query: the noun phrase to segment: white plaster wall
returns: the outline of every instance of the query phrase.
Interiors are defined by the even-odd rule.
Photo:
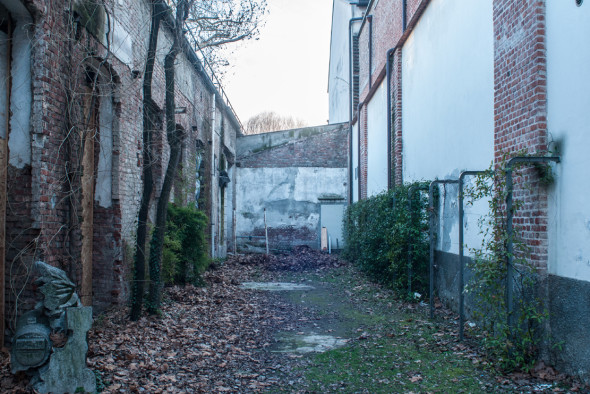
[[[358,139],[359,135],[358,134],[358,122],[353,126],[352,143],[352,161],[353,175],[352,173],[353,178],[351,187],[353,192],[353,202],[359,201],[359,189],[358,185],[359,175],[359,163],[358,146],[359,148]]]
[[[118,59],[129,67],[133,67],[133,41],[130,34],[116,18],[111,18],[111,25],[110,27],[111,31],[110,38],[111,36],[110,48],[112,52]]]
[[[107,208],[112,205],[112,176],[113,130],[113,122],[114,116],[112,96],[109,91],[100,97],[99,116],[99,135],[100,149],[98,158],[98,162],[95,192],[95,198],[98,202],[100,206]]]
[[[548,269],[551,274],[582,280],[590,281],[590,206],[587,199],[590,194],[590,179],[587,172],[590,167],[590,156],[588,152],[590,145],[590,80],[587,67],[590,63],[590,46],[587,41],[590,36],[590,3],[586,1],[578,8],[573,1],[548,1],[546,5],[547,15],[547,72],[548,94],[548,128],[551,138],[558,143],[562,162],[555,166],[556,183],[549,201],[549,256]]]
[[[403,176],[406,181],[458,178],[462,170],[482,170],[488,168],[493,159],[494,52],[493,41],[493,10],[491,1],[451,0],[432,0],[402,49],[402,92]],[[439,238],[439,248],[456,254],[458,249],[458,210],[456,198],[456,187],[447,187],[448,202],[441,201],[442,216],[445,220],[443,232],[448,235],[445,241]],[[465,241],[469,247],[478,247],[481,242],[477,221],[482,213],[487,212],[487,200],[477,202],[473,207],[465,206]]]
[[[291,167],[287,168],[237,168],[236,182],[237,234],[250,234],[254,228],[264,228],[263,209],[267,208],[267,221],[269,227],[277,227],[287,225],[298,227],[304,227],[314,230],[318,229],[320,208],[318,198],[323,194],[336,194],[346,198],[346,181],[348,173],[346,168],[322,168],[308,167],[303,168]]]
[[[387,91],[385,82],[382,82],[368,104],[367,109],[367,126],[368,136],[367,147],[368,151],[367,164],[367,193],[368,197],[378,194],[386,190],[388,186],[387,171],[387,154],[388,150],[387,129],[387,119],[388,115],[387,106]]]
[[[17,22],[13,35],[12,62],[11,66],[12,72],[12,81],[10,109],[12,114],[10,121],[10,134],[8,138],[8,144],[10,152],[9,158],[9,162],[13,167],[21,168],[31,164],[31,146],[30,123],[32,99],[31,84],[31,67],[30,63],[31,53],[30,34],[29,30],[32,22],[29,15],[16,15]]]
[[[349,21],[352,17],[352,8],[348,1],[344,0],[334,0],[333,5],[329,73],[328,83],[329,103],[329,124],[344,122],[349,120],[349,48]]]

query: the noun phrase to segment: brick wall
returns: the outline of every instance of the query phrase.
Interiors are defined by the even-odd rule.
[[[504,154],[513,154],[524,152],[531,154],[544,152],[547,148],[547,101],[545,27],[545,2],[537,0],[520,1],[496,0],[494,4],[494,26],[495,44],[494,53],[495,69],[494,74],[495,88],[494,109],[495,123],[494,144],[496,164],[500,165]],[[514,198],[523,201],[523,206],[515,213],[515,225],[521,226],[523,237],[531,248],[531,259],[539,267],[546,268],[547,260],[547,194],[534,169],[528,169],[515,179],[515,187]]]
[[[271,167],[279,168],[284,167],[341,167],[345,168],[348,165],[346,152],[348,145],[348,129],[343,126],[340,128],[306,138],[302,139],[296,139],[283,145],[269,149],[264,150],[239,159],[240,166],[252,168]]]
[[[108,54],[104,37],[95,35],[71,22],[69,4],[66,0],[25,0],[24,4],[31,13],[31,81],[33,101],[31,119],[32,163],[22,169],[9,167],[6,254],[7,271],[5,285],[7,300],[7,320],[9,329],[14,320],[16,300],[14,294],[25,288],[18,301],[20,314],[33,302],[31,289],[27,286],[32,262],[38,259],[63,269],[77,284],[81,281],[81,176],[82,140],[79,133],[84,117],[85,88],[87,84],[86,69],[102,64],[101,83],[111,82],[113,107],[112,154],[111,203],[104,207],[94,201],[93,264],[93,303],[96,311],[127,300],[130,272],[132,266],[137,218],[142,188],[142,132],[142,75],[149,31],[150,8],[147,1],[125,0],[106,4],[105,8],[130,37],[131,61],[123,62],[115,49]],[[177,65],[176,93],[177,107],[186,107],[186,114],[177,115],[177,122],[187,133],[183,157],[183,177],[176,185],[182,203],[194,201],[195,154],[198,140],[206,147],[210,136],[209,121],[213,86],[193,57],[181,54]],[[164,108],[164,89],[163,56],[167,52],[166,25],[162,24],[153,87],[155,105]],[[161,129],[153,147],[161,160],[156,165],[159,182],[163,177],[169,153],[166,137],[160,124]],[[224,145],[229,145],[228,152],[235,148],[236,125],[229,121]],[[95,133],[95,174],[101,149],[110,149],[99,144],[100,128]],[[220,101],[220,113],[227,114],[228,108]],[[99,85],[98,94],[106,94],[105,86]],[[205,163],[211,157],[204,154]]]

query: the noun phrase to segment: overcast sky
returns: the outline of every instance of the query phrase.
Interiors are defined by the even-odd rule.
[[[264,111],[273,111],[281,115],[290,116],[304,120],[309,126],[326,124],[328,119],[328,101],[327,88],[332,0],[267,0],[270,11],[266,24],[262,30],[258,41],[249,40],[230,57],[233,66],[224,80],[224,88],[238,116],[243,124],[252,116]]]

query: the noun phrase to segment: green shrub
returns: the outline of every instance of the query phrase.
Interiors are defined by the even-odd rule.
[[[169,203],[162,263],[162,278],[165,284],[184,284],[188,283],[199,284],[201,279],[200,275],[204,272],[209,263],[205,233],[207,226],[207,218],[204,213],[191,206],[184,207]]]
[[[423,182],[398,186],[391,190],[363,200],[349,206],[346,211],[343,224],[345,242],[344,257],[355,264],[368,274],[372,279],[389,286],[404,294],[408,294],[409,269],[408,264],[408,248],[411,247],[411,292],[426,293],[428,286],[429,243],[428,232],[427,193],[419,192],[426,189],[428,184]],[[411,186],[413,190],[412,206],[408,207],[408,193]]]

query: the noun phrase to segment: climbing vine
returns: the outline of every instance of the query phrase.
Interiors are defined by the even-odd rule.
[[[503,369],[512,370],[519,368],[526,370],[532,367],[537,358],[541,340],[540,329],[543,322],[548,318],[548,314],[536,292],[537,286],[537,269],[530,260],[531,250],[522,237],[522,228],[515,224],[512,236],[508,234],[506,220],[506,174],[504,170],[508,157],[505,157],[494,171],[494,164],[482,175],[476,177],[473,184],[465,187],[465,196],[467,204],[473,204],[476,200],[488,199],[489,212],[480,218],[479,223],[482,240],[480,247],[470,249],[474,258],[470,266],[473,273],[472,280],[467,284],[466,291],[472,294],[475,303],[473,313],[483,330],[484,345],[490,356],[499,360],[499,364]],[[513,281],[514,293],[512,310],[508,304],[506,295],[508,279]],[[513,247],[513,279],[508,278],[509,251],[507,246],[511,240]],[[522,200],[513,199],[513,212],[519,211],[523,204]],[[547,166],[543,166],[544,179],[550,179]],[[517,168],[514,175],[519,176],[523,170]]]

